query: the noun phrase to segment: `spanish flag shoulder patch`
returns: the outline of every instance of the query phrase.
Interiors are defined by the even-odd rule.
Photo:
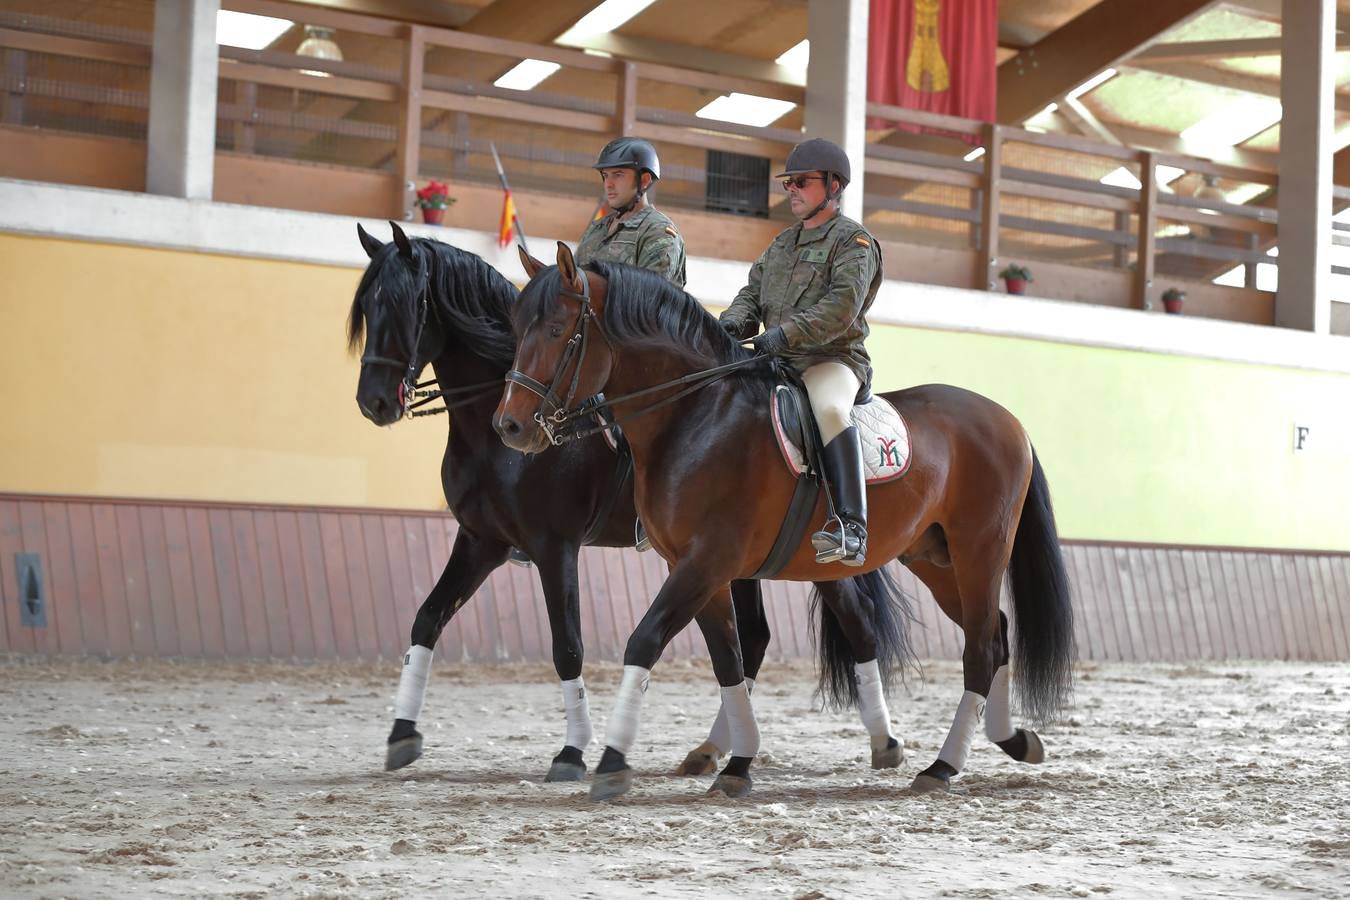
[[[862,235],[857,235],[854,239],[856,243],[862,246],[867,247],[871,247],[871,242],[867,237]]]
[[[678,233],[673,226],[665,226],[664,230],[666,234],[670,235],[672,237],[679,237]]]

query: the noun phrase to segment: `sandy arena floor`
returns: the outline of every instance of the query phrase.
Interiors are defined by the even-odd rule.
[[[754,794],[738,802],[704,795],[709,781],[664,775],[702,738],[715,710],[715,685],[706,664],[659,665],[648,695],[639,745],[630,758],[640,777],[633,794],[607,805],[588,802],[584,786],[541,783],[562,734],[560,698],[550,668],[435,666],[423,720],[427,755],[400,773],[381,772],[397,666],[233,665],[0,661],[0,896],[15,897],[231,896],[236,897],[591,896],[960,897],[1345,896],[1350,884],[1350,665],[1264,664],[1233,666],[1106,665],[1081,668],[1076,707],[1045,738],[1048,760],[1039,768],[1015,764],[982,739],[950,795],[912,796],[905,786],[936,752],[961,691],[958,666],[936,662],[890,704],[911,758],[899,773],[869,770],[866,738],[853,715],[815,712],[810,666],[770,662],[755,694],[764,737]],[[598,731],[617,688],[617,666],[591,666],[587,673]]]

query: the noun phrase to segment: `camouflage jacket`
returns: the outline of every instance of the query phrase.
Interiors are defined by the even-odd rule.
[[[882,277],[880,246],[861,224],[839,214],[823,225],[809,229],[798,222],[780,234],[750,269],[749,283],[740,291],[719,321],[732,323],[741,335],[754,334],[754,326],[762,322],[766,330],[781,324],[789,346],[784,356],[799,368],[830,359],[848,364],[864,385],[870,382],[870,360],[863,343],[869,332],[864,316],[878,292]]]
[[[575,256],[576,262],[580,265],[596,260],[634,265],[655,272],[683,289],[686,279],[686,268],[684,242],[672,220],[651,206],[646,206],[618,224],[610,233],[616,219],[614,213],[590,223],[579,242]]]

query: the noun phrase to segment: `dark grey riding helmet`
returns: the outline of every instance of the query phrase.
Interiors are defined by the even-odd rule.
[[[660,180],[660,165],[657,151],[651,143],[643,139],[630,137],[620,137],[608,143],[601,151],[593,167],[597,170],[612,168],[634,168],[640,173],[645,170],[652,175],[653,181]]]
[[[812,138],[797,144],[789,154],[784,171],[773,177],[781,178],[791,175],[807,174],[819,171],[826,174],[826,199],[804,218],[808,219],[814,216],[831,200],[836,199],[852,178],[849,158],[842,148],[830,141],[819,138]],[[832,190],[831,176],[838,178],[840,185],[838,193]]]

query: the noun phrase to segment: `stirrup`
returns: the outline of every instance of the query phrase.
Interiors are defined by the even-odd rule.
[[[635,540],[635,547],[638,552],[644,552],[650,550],[652,546],[651,541],[642,523],[640,518],[635,520],[634,532]]]
[[[512,546],[508,557],[508,561],[515,565],[527,568],[532,567],[532,561],[526,553],[518,548]]]
[[[851,523],[846,523],[836,515],[828,521],[825,529],[814,533],[811,538],[813,546],[816,550],[816,563],[821,564],[830,564],[838,562],[855,567],[864,565],[866,544],[865,533],[860,534],[861,529]],[[850,542],[856,544],[854,548],[849,547]],[[833,526],[837,531],[830,530]]]

